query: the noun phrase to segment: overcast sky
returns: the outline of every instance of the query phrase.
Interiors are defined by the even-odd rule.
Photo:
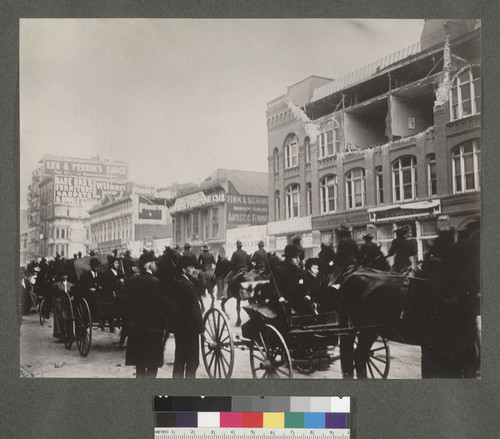
[[[21,207],[25,206],[26,193],[33,171],[44,154],[88,158],[99,155],[103,159],[128,161],[130,180],[159,187],[176,182],[199,182],[218,168],[267,171],[266,103],[286,92],[286,87],[312,75],[337,78],[418,41],[424,20],[257,19],[253,20],[169,19],[22,19],[20,25],[20,37]]]

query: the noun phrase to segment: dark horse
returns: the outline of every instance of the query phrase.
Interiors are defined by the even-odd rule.
[[[390,274],[386,272],[365,268],[361,268],[354,271],[345,278],[340,289],[340,327],[353,327],[353,332],[349,335],[342,335],[340,342],[340,351],[343,376],[352,379],[355,368],[358,378],[367,378],[367,364],[371,347],[379,335],[391,340],[406,344],[426,346],[432,343],[433,336],[437,331],[437,313],[435,295],[435,291],[430,280],[406,276],[401,274]],[[355,351],[353,345],[356,334],[359,340]]]
[[[237,302],[236,306],[237,316],[236,326],[241,326],[241,317],[240,313],[241,309],[241,304],[240,287],[242,282],[265,280],[271,279],[271,273],[274,272],[274,269],[280,261],[280,258],[274,253],[267,253],[266,258],[266,265],[264,269],[259,270],[254,268],[249,270],[245,269],[242,269],[233,276],[227,283],[227,292],[221,301],[221,307],[225,314],[227,315],[225,308],[227,301],[232,298],[235,298]]]

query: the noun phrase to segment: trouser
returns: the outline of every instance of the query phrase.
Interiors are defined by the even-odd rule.
[[[196,378],[196,371],[199,365],[199,334],[195,333],[188,334],[182,333],[175,333],[175,354],[173,374],[173,378]]]
[[[156,378],[158,370],[158,367],[149,367],[141,365],[137,365],[136,368],[136,378]]]

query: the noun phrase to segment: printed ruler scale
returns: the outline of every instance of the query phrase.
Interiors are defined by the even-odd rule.
[[[154,439],[189,439],[187,438],[201,439],[269,439],[267,438],[280,439],[350,439],[350,429],[268,429],[264,428],[260,429],[238,428],[233,429],[229,428],[219,428],[215,429],[203,428],[155,428]]]

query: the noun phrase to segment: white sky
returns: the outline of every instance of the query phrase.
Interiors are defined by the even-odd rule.
[[[337,78],[418,41],[424,20],[264,19],[146,19],[22,19],[20,25],[20,45],[21,207],[25,206],[26,195],[32,172],[44,154],[88,158],[99,155],[103,159],[128,161],[129,179],[144,184],[167,186],[174,182],[199,182],[218,168],[250,170],[267,172],[267,144],[266,103],[285,93],[288,86],[312,75]]]

